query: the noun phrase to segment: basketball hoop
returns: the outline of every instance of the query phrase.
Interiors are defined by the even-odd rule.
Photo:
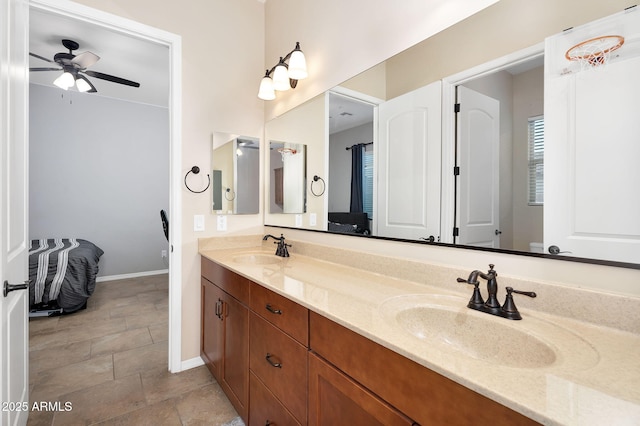
[[[580,63],[581,70],[603,66],[609,61],[611,53],[619,48],[623,45],[625,40],[623,36],[617,35],[606,35],[589,39],[581,42],[568,49],[565,55],[567,60]]]
[[[277,151],[281,154],[282,158],[283,162],[285,158],[287,156],[295,155],[297,152],[297,150],[289,147],[282,147],[277,149]]]

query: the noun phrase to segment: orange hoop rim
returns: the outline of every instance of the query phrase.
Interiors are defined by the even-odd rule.
[[[581,42],[568,49],[565,55],[566,59],[570,61],[575,61],[584,60],[601,62],[600,59],[603,56],[620,48],[624,44],[625,40],[623,36],[619,35],[606,35],[592,38]],[[610,47],[606,49],[601,50],[597,52],[581,55],[571,55],[572,51],[590,43],[601,40],[605,40],[606,39],[617,39],[617,43]]]

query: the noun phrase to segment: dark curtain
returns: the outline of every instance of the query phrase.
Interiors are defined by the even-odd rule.
[[[363,212],[363,182],[362,178],[363,174],[363,156],[364,144],[358,144],[351,147],[352,159],[351,193],[350,212],[355,213]]]

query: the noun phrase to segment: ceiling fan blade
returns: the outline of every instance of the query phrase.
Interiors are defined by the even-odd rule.
[[[88,75],[97,78],[102,79],[113,82],[134,87],[140,87],[139,83],[128,80],[110,75],[94,71],[86,70],[88,71],[83,71]]]
[[[29,68],[29,71],[61,71],[62,69],[62,68],[40,67],[35,67],[33,68]]]
[[[34,57],[51,63],[55,63],[55,62],[49,59],[39,55],[29,52],[29,55]]]
[[[97,91],[96,89],[90,81],[83,75],[78,73],[77,75],[77,79],[81,79],[87,83],[90,87],[91,89],[85,92],[88,93],[96,93]]]
[[[78,65],[81,69],[85,69],[96,63],[100,58],[99,56],[91,52],[87,51],[74,57],[71,61],[74,64]]]

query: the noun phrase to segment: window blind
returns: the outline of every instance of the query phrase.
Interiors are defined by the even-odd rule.
[[[366,151],[366,149],[363,153],[363,211],[367,213],[370,220],[373,216],[373,150]]]
[[[544,199],[544,118],[542,116],[528,118],[529,138],[528,136],[529,152],[528,160],[529,176],[528,201],[529,205],[543,205]]]

